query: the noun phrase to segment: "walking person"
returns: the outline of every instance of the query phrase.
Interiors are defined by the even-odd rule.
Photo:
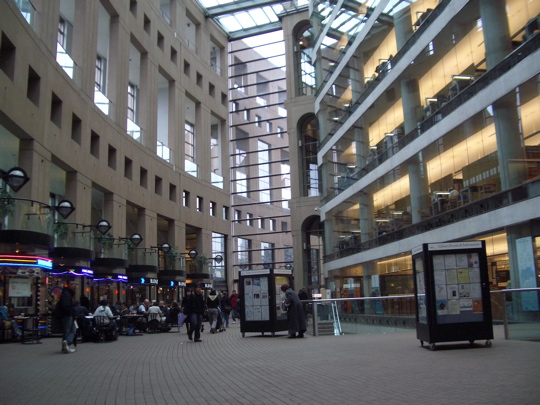
[[[77,284],[76,282],[70,281],[68,285],[64,286],[59,300],[56,305],[55,312],[62,322],[62,353],[72,353],[76,351],[74,344],[76,334],[74,302],[73,301]]]
[[[235,324],[236,322],[236,318],[237,318],[241,317],[238,311],[237,299],[238,301],[239,296],[236,291],[237,290],[233,290],[231,295],[229,298],[231,305],[231,311],[232,323]]]
[[[206,299],[206,307],[208,308],[208,312],[209,322],[212,334],[214,334],[216,331],[217,322],[219,314],[219,310],[218,309],[220,304],[218,296],[215,290],[212,290]]]
[[[195,292],[190,295],[188,301],[188,308],[190,320],[190,327],[188,332],[188,336],[189,340],[193,340],[193,333],[194,335],[194,342],[203,342],[200,338],[201,329],[204,311],[205,311],[205,302],[203,294],[201,284],[196,285]]]
[[[288,284],[282,284],[281,289],[285,294],[282,304],[282,307],[287,310],[288,331],[289,335],[288,338],[303,338],[306,327],[305,317],[302,304],[298,296]]]
[[[184,322],[186,326],[186,330],[189,337],[190,327],[190,321],[189,300],[192,293],[191,289],[187,289],[181,303],[181,311],[185,316],[186,314],[186,318]]]
[[[220,307],[222,315],[223,323],[227,329],[229,326],[229,318],[232,308],[230,299],[225,292],[222,298],[220,303]]]

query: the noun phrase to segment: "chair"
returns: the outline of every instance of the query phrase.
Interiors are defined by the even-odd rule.
[[[110,340],[117,340],[117,333],[115,323],[112,319],[108,320],[107,317],[101,316],[94,316],[93,321],[94,329],[99,339],[99,342],[104,342],[107,338]]]
[[[149,313],[148,316],[148,322],[147,327],[148,333],[158,333],[160,330],[160,317],[158,313]]]

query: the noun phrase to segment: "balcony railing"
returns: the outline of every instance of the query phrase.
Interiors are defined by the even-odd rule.
[[[60,43],[57,43],[57,51],[56,60],[70,78],[74,79],[76,64],[67,52]]]
[[[416,307],[414,295],[391,296],[310,300],[303,301],[313,335],[328,334],[336,335],[349,334],[385,333],[408,329],[414,329],[416,325]],[[496,290],[490,292],[493,325],[504,325],[506,339],[540,339],[540,288],[531,288]]]
[[[324,256],[324,262],[328,262],[346,257],[355,254],[421,234],[428,231],[469,219],[474,216],[480,215],[500,209],[528,199],[540,196],[540,178],[537,178],[514,188],[494,194],[489,197],[474,201],[468,204],[444,212],[422,221],[385,234],[374,238],[364,242],[360,242],[358,238],[352,238],[346,243],[341,243],[336,246],[336,251],[330,254]]]
[[[19,9],[21,13],[25,19],[32,28],[34,28],[35,18],[36,11],[30,0],[13,0]]]
[[[9,212],[4,218],[0,218],[0,230],[12,230],[29,231],[52,235],[52,228],[54,220],[54,212],[51,206],[46,204],[30,200],[14,198],[15,202],[12,212]]]
[[[56,222],[53,227],[54,239],[54,246],[60,248],[77,248],[90,250],[94,250],[95,236],[93,231],[85,230],[83,226],[79,224]]]
[[[157,143],[157,155],[164,160],[170,163],[171,161],[171,149],[163,143],[162,142],[158,140]]]
[[[535,35],[509,55],[496,66],[488,71],[463,90],[457,95],[442,106],[423,121],[416,128],[397,140],[392,147],[379,154],[367,164],[356,171],[354,181],[343,184],[323,197],[321,203],[326,204],[345,190],[403,149],[403,148],[417,139],[424,133],[456,110],[465,103],[474,97],[481,91],[487,88],[522,61],[535,52],[540,48],[540,35]],[[332,131],[321,144],[320,148],[331,138],[335,131]],[[358,107],[358,103],[363,101],[362,96],[353,109],[351,109],[349,115]]]

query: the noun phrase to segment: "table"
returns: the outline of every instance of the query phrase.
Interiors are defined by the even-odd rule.
[[[39,321],[38,316],[18,316],[12,317],[16,322],[21,325],[21,343],[23,344],[27,343],[40,344],[41,342],[41,336],[39,332]]]
[[[142,334],[138,334],[134,332],[134,334],[132,335],[128,335],[126,330],[125,330],[128,325],[131,325],[136,326],[136,322],[138,318],[144,317],[144,315],[136,314],[128,314],[124,315],[120,315],[120,319],[126,321],[125,325],[124,322],[120,322],[120,324],[119,333],[126,336],[142,336]]]

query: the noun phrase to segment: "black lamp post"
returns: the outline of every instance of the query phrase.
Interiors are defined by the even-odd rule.
[[[19,167],[15,167],[6,172],[0,170],[0,175],[2,179],[14,192],[18,192],[30,179],[26,174],[25,170]]]

